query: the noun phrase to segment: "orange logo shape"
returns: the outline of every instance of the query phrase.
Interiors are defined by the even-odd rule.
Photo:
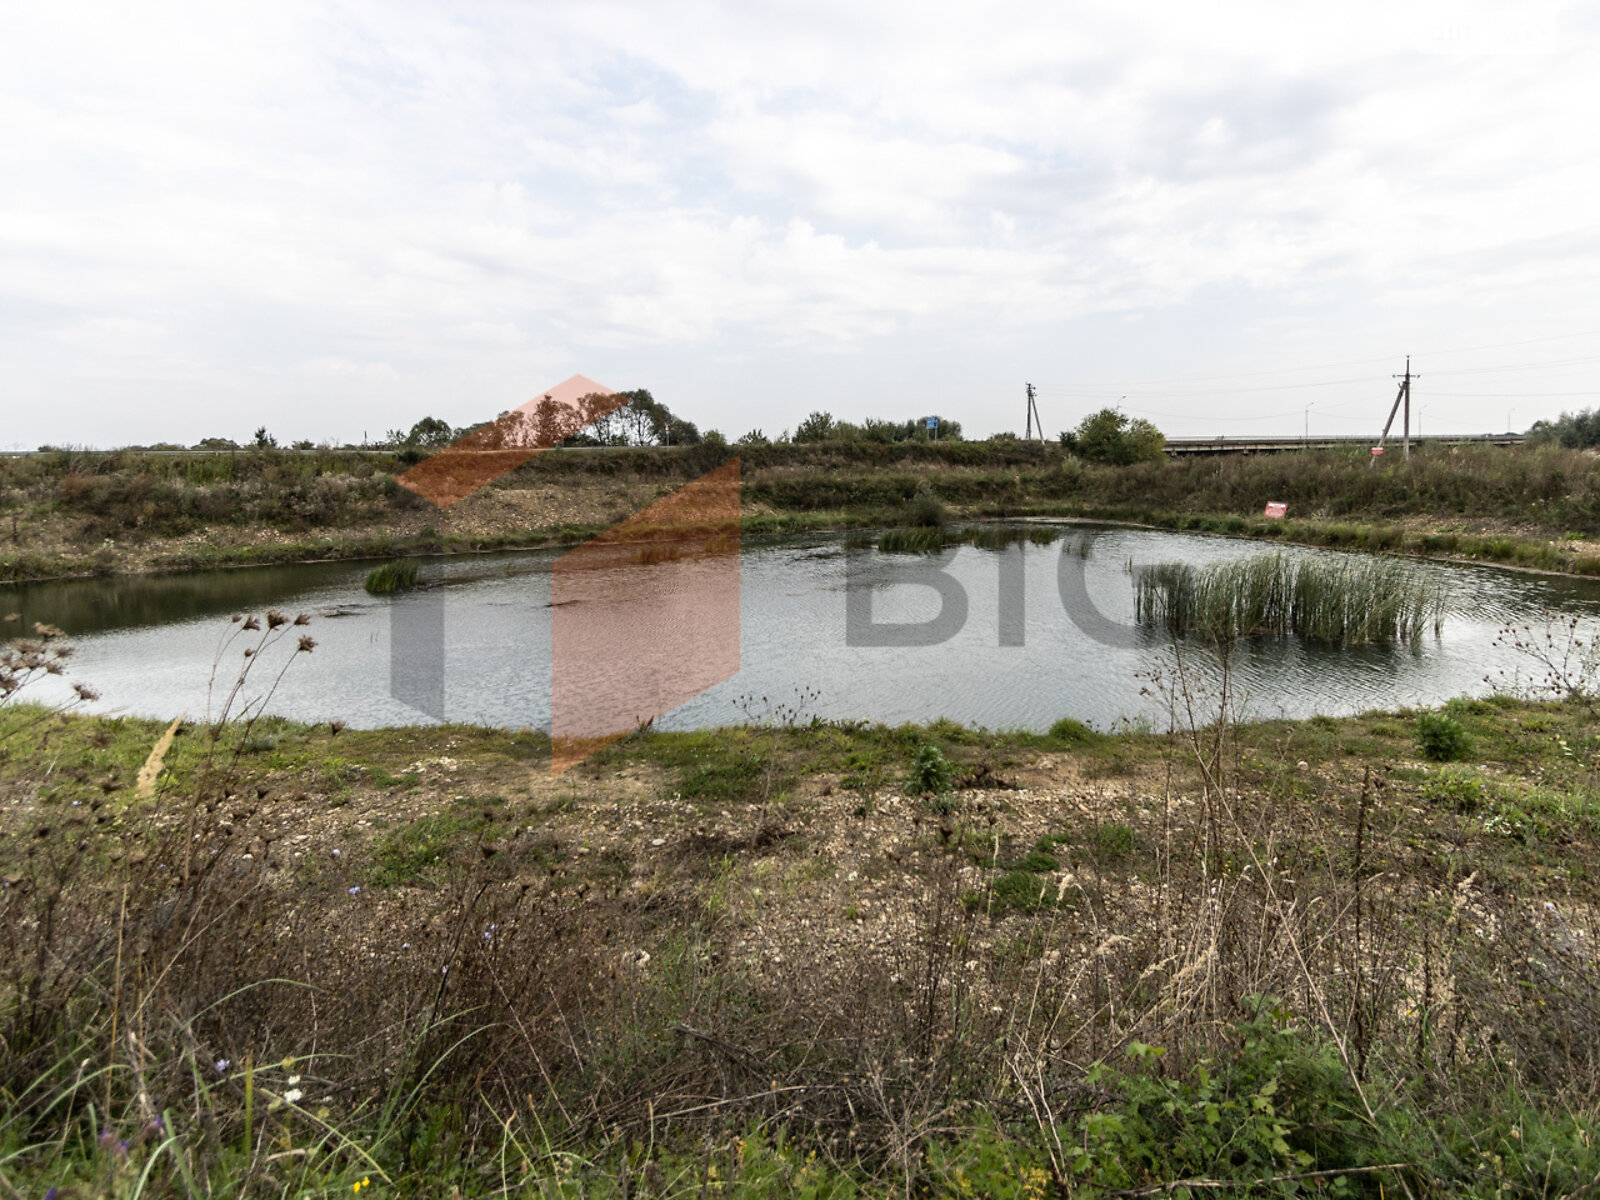
[[[396,481],[442,509],[447,508],[542,452],[556,446],[591,423],[625,405],[626,398],[579,374],[451,444],[399,476]]]
[[[552,568],[552,773],[561,773],[601,749],[737,673],[740,667],[740,462],[735,458],[557,559]]]

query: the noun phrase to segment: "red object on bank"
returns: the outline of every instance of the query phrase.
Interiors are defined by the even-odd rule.
[[[1375,456],[1382,455],[1385,451],[1383,446],[1376,446],[1371,448],[1371,454]]]
[[[1286,502],[1267,502],[1264,512],[1264,516],[1268,518],[1282,519],[1286,516],[1287,508]]]

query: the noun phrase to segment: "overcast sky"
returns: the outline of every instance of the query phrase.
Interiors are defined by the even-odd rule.
[[[243,439],[262,423],[281,439],[358,440],[431,414],[461,425],[494,416],[577,372],[619,389],[642,387],[704,428],[776,434],[818,407],[845,418],[946,415],[975,435],[1023,427],[1023,383],[1033,381],[1050,435],[1109,402],[1175,433],[1375,433],[1409,351],[1423,432],[1499,430],[1600,402],[1600,89],[1596,6],[1243,3],[943,5],[807,1],[802,4],[253,5],[8,5],[0,50],[0,446]]]

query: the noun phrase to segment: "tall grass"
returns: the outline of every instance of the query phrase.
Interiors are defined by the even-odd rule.
[[[400,560],[381,565],[368,573],[365,582],[365,590],[371,595],[389,595],[399,591],[409,590],[417,586],[419,578],[419,565],[413,560]]]
[[[946,543],[946,534],[940,527],[917,527],[897,528],[885,531],[877,540],[877,548],[883,553],[937,553],[943,550]]]
[[[919,729],[786,721],[752,742],[749,730],[646,735],[607,752],[616,772],[663,746],[682,752],[679,781],[662,780],[623,810],[606,774],[557,804],[484,798],[425,816],[368,795],[402,822],[374,843],[286,841],[308,812],[291,763],[345,769],[357,736],[294,727],[270,758],[247,749],[265,701],[243,693],[264,652],[311,652],[289,617],[270,612],[229,632],[217,661],[255,639],[219,720],[175,734],[153,764],[158,725],[78,718],[41,729],[0,763],[8,806],[0,830],[0,1197],[352,1197],[1135,1196],[1156,1194],[1536,1197],[1591,1194],[1600,1172],[1600,975],[1592,952],[1597,786],[1592,768],[1552,749],[1556,730],[1587,737],[1585,711],[1486,707],[1480,743],[1541,766],[1492,776],[1500,802],[1492,822],[1393,778],[1337,772],[1357,732],[1380,764],[1396,746],[1373,720],[1257,731],[1223,757],[1204,751],[1203,736],[1095,738],[1066,721],[1051,730],[1051,753],[1126,754],[1172,794],[1131,808],[998,804],[975,780],[1013,743],[947,723]],[[880,767],[915,771],[920,758],[936,794],[870,813],[902,839],[893,858],[859,835],[828,838],[819,795],[774,800],[783,833],[702,815],[590,849],[586,834],[631,811],[650,818],[669,790],[718,761],[761,773],[853,769],[867,817]],[[455,728],[387,732],[378,770],[472,738]],[[150,800],[114,798],[143,762]],[[0,735],[28,715],[0,704]],[[1543,903],[1553,862],[1563,884]]]
[[[1135,580],[1136,617],[1142,624],[1163,625],[1176,636],[1196,635],[1223,641],[1257,635],[1293,635],[1314,641],[1345,645],[1390,642],[1416,643],[1430,626],[1437,635],[1443,620],[1443,595],[1440,588],[1408,565],[1391,559],[1351,558],[1345,561],[1291,556],[1282,552],[1197,568],[1181,563],[1162,563],[1142,568]]]

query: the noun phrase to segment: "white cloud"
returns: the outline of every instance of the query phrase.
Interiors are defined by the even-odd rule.
[[[340,436],[433,407],[463,423],[579,369],[606,379],[625,369],[707,424],[791,424],[811,401],[791,371],[764,393],[777,414],[747,421],[751,375],[798,352],[855,356],[861,391],[838,405],[937,405],[981,432],[995,419],[974,380],[1041,369],[1135,379],[1154,358],[1201,376],[1227,358],[1243,369],[1342,360],[1437,332],[1446,346],[1507,341],[1505,322],[1558,331],[1600,327],[1600,304],[1584,286],[1600,268],[1591,204],[1600,179],[1585,127],[1596,100],[1592,20],[1574,6],[1290,6],[1251,2],[1226,5],[926,7],[832,3],[782,7],[553,4],[530,9],[285,5],[266,10],[31,8],[12,15],[0,65],[0,345],[25,440],[89,440],[59,424],[72,420],[104,439],[191,435],[194,420],[216,421],[215,397],[279,404],[308,437]],[[1113,314],[1163,316],[1096,337],[1093,323]],[[312,372],[321,391],[302,402],[294,388]]]

